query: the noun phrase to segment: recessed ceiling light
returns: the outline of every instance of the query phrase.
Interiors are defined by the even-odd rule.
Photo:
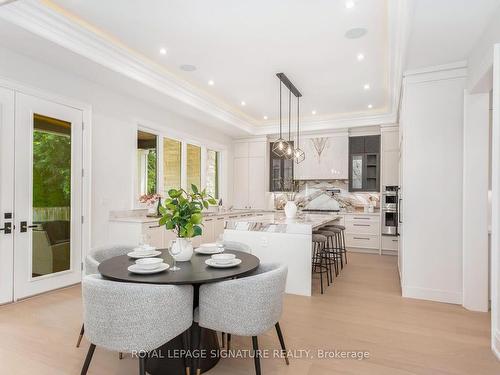
[[[371,105],[370,103],[368,106],[369,109],[372,109],[373,107],[372,103]]]
[[[365,57],[364,54],[360,53],[358,53],[357,56],[357,60],[359,61],[363,61]]]
[[[159,52],[161,55],[165,55],[167,54],[167,50],[164,48],[160,48]]]
[[[241,106],[246,106],[246,102],[245,101],[241,101]]]
[[[345,2],[345,7],[348,9],[350,9],[354,7],[355,6],[355,2],[353,0],[349,0]]]
[[[316,110],[312,110],[312,113],[311,111],[312,115],[316,115],[317,111]]]
[[[369,84],[365,84],[363,87],[364,90],[369,90],[370,89],[370,85]]]
[[[212,86],[216,83],[212,80],[209,80],[208,83],[208,85]]]
[[[345,33],[345,37],[349,39],[357,39],[362,37],[367,33],[367,29],[365,28],[354,28],[349,30]]]
[[[184,71],[191,72],[196,70],[197,69],[196,66],[188,64],[183,64],[182,66],[181,64],[179,68]]]
[[[265,120],[268,120],[268,116],[263,116],[264,121]]]

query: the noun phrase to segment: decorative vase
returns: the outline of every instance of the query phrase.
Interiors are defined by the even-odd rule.
[[[190,261],[192,257],[193,253],[193,248],[192,244],[191,239],[187,238],[176,238],[176,239],[172,245],[174,247],[174,251],[171,252],[177,254],[173,256],[177,262],[181,262]]]
[[[151,216],[156,216],[157,212],[157,209],[154,204],[149,206],[148,207],[148,215]]]
[[[288,200],[284,207],[285,213],[287,219],[291,219],[296,217],[297,209],[297,207],[294,201],[290,200]]]

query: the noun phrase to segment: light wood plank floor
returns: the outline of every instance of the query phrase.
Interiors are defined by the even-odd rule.
[[[371,357],[363,360],[303,358],[292,359],[289,367],[280,359],[264,359],[262,365],[264,374],[299,374],[303,375],[358,374],[500,374],[500,363],[490,351],[489,314],[470,312],[458,306],[401,298],[395,257],[360,254],[351,254],[349,263],[335,283],[323,296],[317,293],[311,298],[286,296],[284,316],[281,323],[288,349],[324,350],[368,351]],[[84,340],[80,349],[74,348],[81,323],[80,287],[73,287],[37,297],[15,304],[0,307],[0,374],[33,375],[62,375],[79,374],[89,344]],[[136,361],[129,357],[119,360],[117,354],[97,349],[89,374],[125,375],[138,373]],[[208,374],[253,374],[253,361],[249,359],[224,359]],[[274,330],[260,338],[261,349],[278,349],[279,345]],[[233,349],[251,349],[251,339],[234,337]]]

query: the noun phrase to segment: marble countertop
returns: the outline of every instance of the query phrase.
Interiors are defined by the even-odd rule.
[[[226,229],[241,231],[253,231],[273,233],[307,234],[311,234],[312,230],[316,229],[326,224],[334,221],[340,219],[340,215],[335,213],[329,214],[309,214],[299,213],[296,218],[291,219],[287,219],[282,211],[258,216],[253,216],[231,220],[227,221]]]

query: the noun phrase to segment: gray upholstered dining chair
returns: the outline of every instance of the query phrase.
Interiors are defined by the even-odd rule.
[[[81,372],[82,375],[87,373],[96,346],[102,347],[109,350],[137,354],[139,358],[139,375],[145,375],[145,369],[147,353],[185,332],[191,327],[193,319],[192,311],[194,291],[192,285],[158,285],[116,282],[104,279],[99,275],[90,275],[83,278],[82,289],[84,312],[85,335],[91,344]],[[187,350],[187,340],[184,340],[185,348]]]
[[[99,264],[103,261],[111,258],[117,256],[124,255],[132,251],[135,246],[125,245],[109,245],[107,246],[97,247],[91,250],[85,259],[85,275],[99,274],[98,269]],[[82,325],[76,346],[77,348],[79,347],[84,334],[85,328],[84,323]],[[121,352],[120,354],[120,360],[122,357]]]
[[[282,313],[287,271],[287,265],[275,263],[260,264],[258,269],[251,276],[216,283],[201,285],[199,293],[199,306],[197,310],[195,319],[198,323],[197,329],[203,327],[216,331],[227,332],[229,345],[230,335],[251,336],[253,344],[255,368],[257,375],[261,375],[260,360],[258,353],[258,336],[262,334],[274,326],[276,330],[287,366],[289,364],[284,341],[279,322]],[[200,374],[199,362],[195,360],[195,367]]]

